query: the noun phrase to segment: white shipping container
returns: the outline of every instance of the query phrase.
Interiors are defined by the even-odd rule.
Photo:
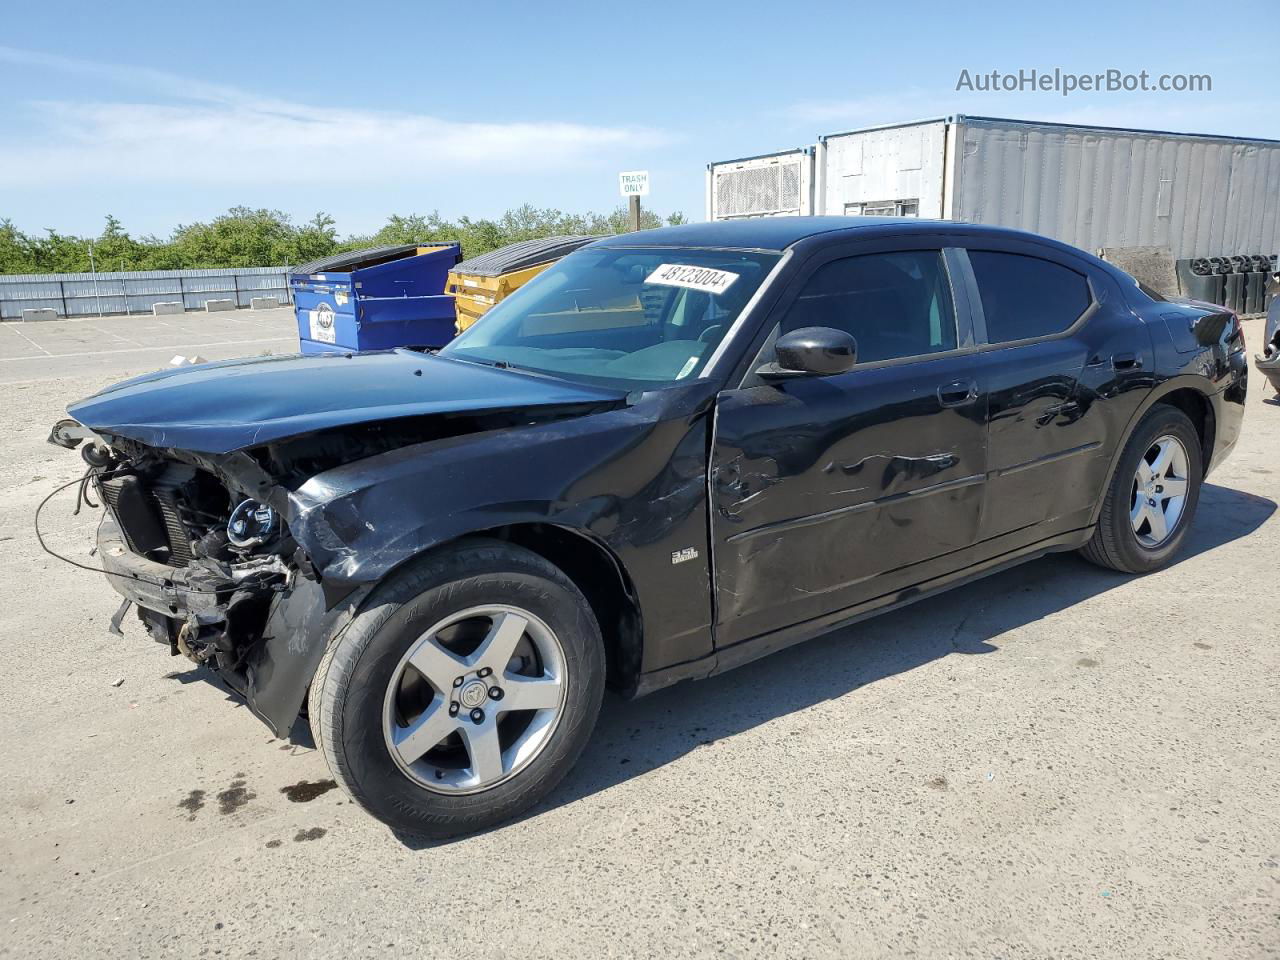
[[[831,214],[888,216],[915,216],[937,219],[946,218],[943,187],[946,168],[946,121],[935,121],[871,129],[854,133],[821,138],[817,153],[825,159],[820,180],[823,212]]]
[[[814,147],[804,148],[708,165],[705,212],[708,220],[721,220],[764,216],[809,215],[813,213]]]
[[[1280,142],[1275,141],[958,116],[822,136],[812,151],[813,202],[809,211],[818,214],[915,216],[992,224],[1030,230],[1094,252],[1104,247],[1164,246],[1177,258],[1270,253],[1280,251]],[[797,211],[775,209],[729,213],[712,196],[733,164],[711,164],[708,170],[708,219],[779,214]],[[763,157],[733,162],[740,166],[769,160]],[[803,150],[770,157],[794,157]]]

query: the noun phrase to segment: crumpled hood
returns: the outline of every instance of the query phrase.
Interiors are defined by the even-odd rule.
[[[164,370],[119,383],[68,407],[70,416],[93,431],[124,437],[153,446],[220,454],[333,427],[411,416],[617,401],[624,393],[404,350],[373,354],[269,357],[226,361]]]

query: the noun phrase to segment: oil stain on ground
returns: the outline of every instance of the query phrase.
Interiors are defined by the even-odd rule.
[[[337,786],[333,779],[310,782],[303,780],[295,784],[280,788],[280,792],[286,795],[287,799],[292,802],[299,803],[310,801],[333,789]]]
[[[242,779],[232,780],[227,789],[217,794],[216,797],[219,803],[219,812],[224,815],[230,814],[244,806],[251,800],[256,799],[256,794],[249,792],[246,787],[246,781]]]
[[[307,841],[320,839],[327,833],[326,829],[317,827],[298,831],[293,838],[295,842]]]
[[[1090,658],[1081,658],[1075,664],[1080,667],[1090,668],[1099,666],[1098,661]]]
[[[188,812],[188,821],[194,821],[198,811],[203,808],[204,804],[205,791],[196,789],[190,791],[187,797],[179,802],[178,806]]]

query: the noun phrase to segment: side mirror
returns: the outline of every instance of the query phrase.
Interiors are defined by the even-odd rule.
[[[856,341],[849,333],[829,327],[807,327],[792,331],[778,338],[774,346],[776,361],[761,366],[756,372],[762,379],[772,381],[808,376],[828,376],[845,372],[852,368],[856,362]]]

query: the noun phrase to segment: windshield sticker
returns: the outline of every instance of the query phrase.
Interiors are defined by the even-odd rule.
[[[739,274],[713,268],[676,264],[660,264],[645,280],[646,284],[666,285],[686,288],[713,294],[723,293],[739,278]]]
[[[682,379],[689,375],[698,363],[699,356],[695,355],[690,357],[677,375],[675,379]]]

